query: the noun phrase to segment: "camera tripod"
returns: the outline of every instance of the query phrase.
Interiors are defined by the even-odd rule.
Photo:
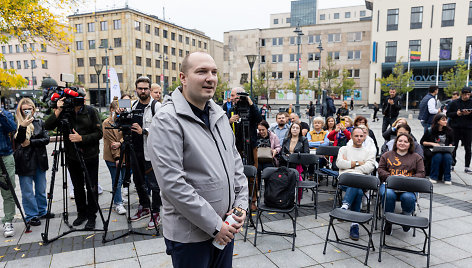
[[[137,159],[133,144],[132,143],[132,137],[131,130],[130,126],[124,126],[120,128],[123,134],[123,142],[120,148],[120,155],[118,167],[116,171],[114,181],[113,180],[112,196],[109,208],[108,216],[106,221],[104,221],[104,233],[102,239],[102,243],[106,243],[127,236],[131,234],[146,235],[151,236],[155,234],[136,231],[132,226],[131,219],[130,194],[126,197],[128,198],[127,211],[127,219],[128,231],[119,236],[109,239],[107,239],[108,230],[112,208],[117,189],[118,183],[120,177],[123,161],[125,161],[125,171],[123,181],[123,187],[127,188],[129,193],[129,189],[131,174],[131,164],[135,164],[135,168],[133,168],[133,176],[137,176],[141,178],[141,170],[136,166]],[[156,219],[152,216],[153,212],[151,209],[151,218],[154,223],[154,227],[156,231],[156,234],[159,234],[159,228],[158,230]],[[111,129],[118,129],[115,127],[105,127]]]
[[[5,190],[10,191],[13,197],[15,203],[18,209],[19,210],[25,225],[26,229],[25,228],[25,233],[29,233],[31,232],[30,228],[30,224],[27,222],[22,209],[14,188],[5,165],[2,159],[0,157],[0,166],[3,179],[4,178],[5,182],[0,181],[0,187],[4,189]]]
[[[52,201],[54,197],[54,192],[55,176],[59,169],[59,162],[62,168],[63,189],[63,212],[62,214],[64,222],[70,229],[53,238],[49,238],[50,217],[46,218],[45,231],[41,235],[44,243],[47,244],[52,242],[70,233],[78,231],[102,231],[102,229],[90,229],[86,228],[78,229],[74,228],[69,222],[67,183],[67,165],[65,159],[65,151],[63,145],[63,138],[64,130],[67,129],[70,134],[72,129],[67,118],[60,118],[54,149],[52,154],[53,158],[52,174],[51,177],[50,188],[47,197],[48,201],[47,214],[51,212]],[[80,163],[80,165],[84,175],[87,192],[92,190],[92,184],[90,180],[89,174],[83,158],[75,143],[72,143],[76,156]],[[93,193],[93,201],[97,207],[103,223],[104,223],[104,217],[98,202],[97,196]]]

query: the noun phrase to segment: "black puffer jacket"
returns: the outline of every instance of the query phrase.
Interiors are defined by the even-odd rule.
[[[48,159],[46,146],[49,142],[49,136],[44,127],[44,122],[39,119],[35,119],[32,123],[34,127],[34,131],[30,138],[30,145],[26,147],[22,147],[21,145],[26,139],[26,127],[20,126],[19,127],[15,140],[17,148],[14,154],[15,160],[15,166],[16,174],[23,176],[33,176],[38,168],[44,171],[48,170]]]

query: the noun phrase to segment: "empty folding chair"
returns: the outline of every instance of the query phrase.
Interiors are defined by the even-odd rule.
[[[381,262],[381,254],[383,248],[396,250],[420,255],[427,256],[427,267],[429,267],[430,259],[431,230],[432,216],[433,188],[433,184],[427,179],[423,178],[399,176],[389,176],[386,181],[386,188],[382,203],[383,203],[383,213],[381,227],[380,245],[379,252],[379,257],[378,261]],[[389,188],[395,191],[419,193],[425,193],[430,195],[429,218],[412,215],[398,214],[390,212],[385,212],[386,193]],[[420,229],[424,232],[425,238],[422,250],[414,250],[387,245],[385,239],[386,238],[385,227],[387,223],[392,224]]]
[[[372,235],[377,206],[374,206],[374,212],[359,212],[343,209],[337,206],[339,203],[337,199],[339,198],[339,194],[342,190],[343,186],[350,187],[359,188],[367,191],[371,190],[375,192],[379,191],[380,182],[378,178],[373,176],[347,173],[342,173],[339,177],[335,199],[333,202],[333,210],[329,213],[330,219],[328,229],[327,231],[323,254],[326,254],[327,241],[333,242],[366,250],[366,255],[364,264],[367,265],[370,248],[375,250],[372,239]],[[355,243],[339,239],[339,237],[333,223],[335,219],[353,223],[357,223],[363,227],[367,231],[369,238],[368,244],[365,246]],[[329,239],[329,234],[331,227],[335,234],[336,240]],[[372,221],[370,230],[364,225]],[[377,193],[375,199],[379,198]]]

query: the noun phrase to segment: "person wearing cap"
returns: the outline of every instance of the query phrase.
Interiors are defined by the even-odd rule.
[[[465,150],[465,167],[464,172],[471,174],[472,170],[470,169],[471,155],[472,127],[472,100],[470,99],[471,95],[471,87],[464,87],[461,91],[461,97],[451,102],[447,111],[447,115],[450,119],[450,125],[454,132],[454,145],[455,147],[453,153],[453,170],[456,163],[456,153],[459,142],[461,140]]]

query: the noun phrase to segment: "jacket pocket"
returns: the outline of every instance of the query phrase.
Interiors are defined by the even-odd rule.
[[[199,195],[209,202],[214,202],[221,201],[224,194],[223,191],[223,186],[222,188],[221,180],[216,178],[210,177],[201,177],[203,178],[198,178],[193,180],[192,183],[193,186],[196,190]]]

